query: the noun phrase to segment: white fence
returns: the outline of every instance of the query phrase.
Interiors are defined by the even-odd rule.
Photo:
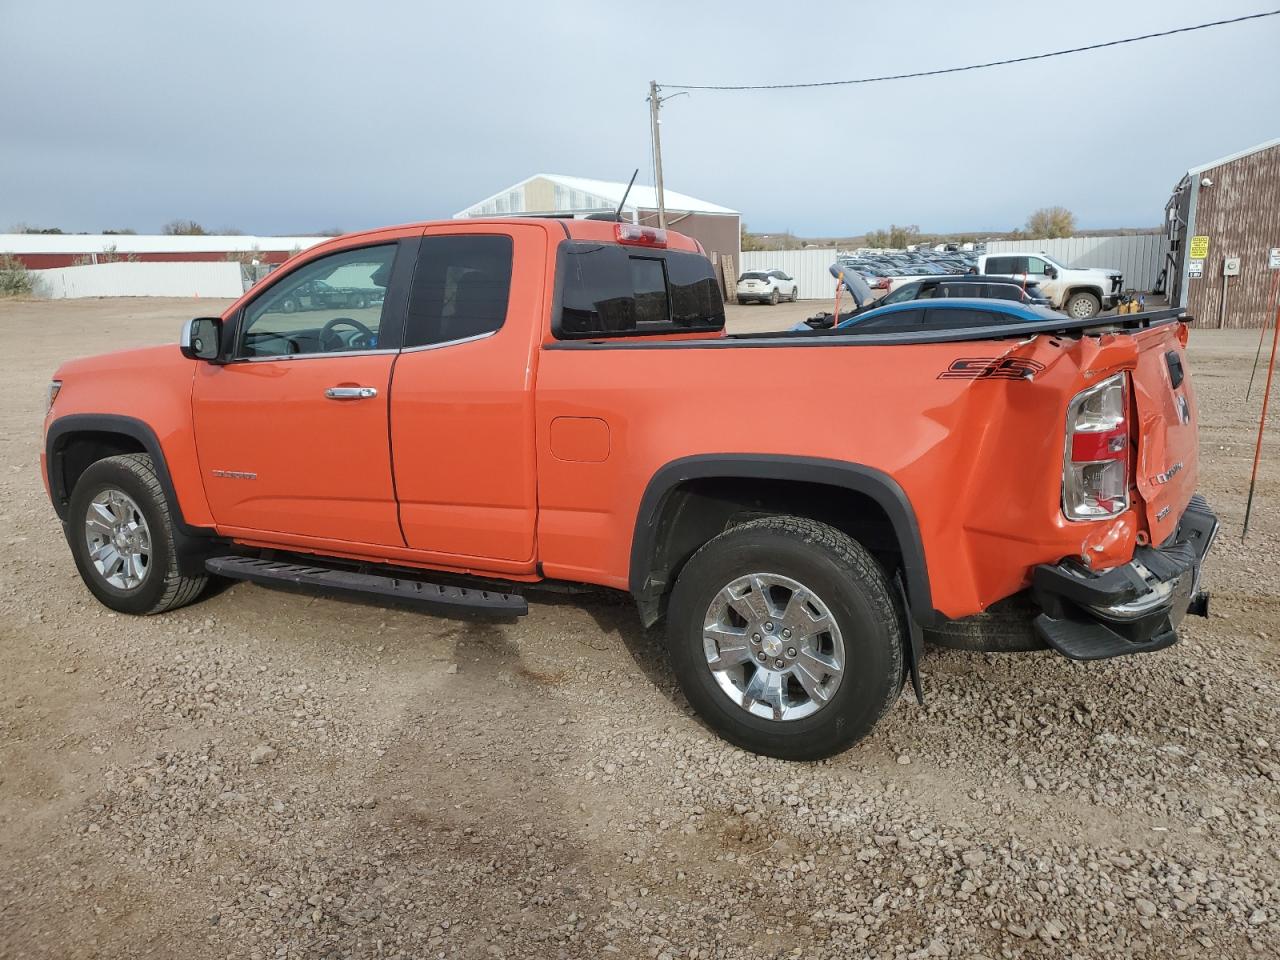
[[[829,267],[837,260],[837,250],[821,248],[783,251],[744,251],[741,255],[740,272],[755,271],[781,270],[799,281],[799,295],[801,299],[826,299],[834,297],[836,282],[829,272]]]
[[[30,271],[34,294],[39,297],[54,298],[110,297],[186,297],[237,298],[245,291],[239,262],[221,261],[217,262],[120,262],[76,266]]]
[[[1115,268],[1122,271],[1124,288],[1148,292],[1155,288],[1169,248],[1167,237],[1156,234],[1107,237],[1082,237],[1055,239],[987,241],[986,252],[1044,253],[1067,266]]]

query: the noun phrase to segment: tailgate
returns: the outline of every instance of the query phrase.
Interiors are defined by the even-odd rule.
[[[1158,546],[1172,534],[1198,485],[1198,414],[1184,347],[1179,337],[1180,324],[1163,324],[1137,334],[1139,357],[1132,378],[1138,421],[1138,447],[1135,483],[1144,503],[1152,542]]]

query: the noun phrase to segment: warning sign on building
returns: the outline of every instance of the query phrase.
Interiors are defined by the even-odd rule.
[[[1198,279],[1203,277],[1204,259],[1191,259],[1188,264],[1187,279]]]
[[[1209,244],[1209,237],[1206,235],[1198,235],[1192,237],[1190,245],[1190,258],[1193,260],[1202,260],[1207,259]]]

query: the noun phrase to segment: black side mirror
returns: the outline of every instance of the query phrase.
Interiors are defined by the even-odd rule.
[[[1058,275],[1057,269],[1051,266],[1046,266],[1045,275],[1050,279],[1056,279]]]
[[[222,321],[217,317],[198,317],[185,323],[180,341],[180,349],[183,355],[189,359],[209,361],[216,361],[220,356]]]

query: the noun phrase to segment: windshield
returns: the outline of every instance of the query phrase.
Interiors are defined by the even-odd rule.
[[[769,278],[767,273],[763,272],[748,272],[742,274],[739,279],[739,283],[746,280],[768,280]]]
[[[880,306],[917,299],[916,298],[923,284],[920,282],[914,282],[905,284],[879,300],[875,305]]]

